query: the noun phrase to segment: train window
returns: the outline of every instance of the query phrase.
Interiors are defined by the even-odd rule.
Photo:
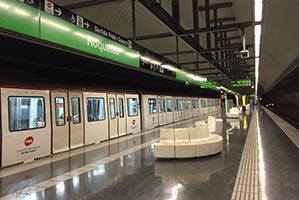
[[[56,122],[56,126],[61,126],[65,125],[65,107],[64,98],[60,97],[56,97],[55,100],[55,108]]]
[[[87,98],[87,108],[88,122],[98,121],[105,120],[105,113],[104,98]]]
[[[28,130],[30,129],[43,128],[46,126],[45,121],[45,101],[43,97],[10,97],[8,98],[9,108],[9,129],[11,132],[14,131]]]
[[[174,109],[174,111],[177,111],[178,109],[178,104],[177,106],[178,102],[175,98],[173,101]]]
[[[183,101],[184,100],[180,99],[178,101],[178,110],[181,111],[182,111],[184,107]]]
[[[119,118],[124,118],[124,111],[123,102],[123,98],[118,98],[118,104],[119,114]]]
[[[167,112],[172,112],[173,110],[172,103],[172,99],[166,99],[167,108]]]
[[[187,107],[188,109],[192,109],[192,102],[193,101],[189,100],[187,102]]]
[[[156,112],[156,99],[150,98],[149,100],[148,98],[149,110],[149,114],[156,114],[157,110]]]
[[[137,99],[135,98],[128,98],[127,101],[128,111],[128,115],[129,117],[138,116],[138,106]]]
[[[202,100],[200,100],[201,104],[201,108],[204,108],[204,101]]]
[[[80,108],[80,99],[76,97],[73,97],[72,100],[72,112],[73,120],[73,124],[77,124],[81,123]]]
[[[159,113],[165,112],[165,101],[163,98],[162,102],[160,98],[158,98],[159,109]]]
[[[110,117],[111,119],[115,119],[116,118],[115,107],[115,99],[113,98],[109,98],[109,103],[110,113]]]
[[[194,107],[192,108],[197,108],[195,109],[199,108],[199,101],[198,100],[194,100],[193,103],[194,103]]]

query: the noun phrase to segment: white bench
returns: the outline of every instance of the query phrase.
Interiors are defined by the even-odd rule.
[[[216,154],[222,151],[222,145],[223,138],[218,135],[209,133],[208,125],[201,124],[203,125],[193,128],[168,128],[170,129],[164,128],[160,128],[160,142],[156,143],[155,146],[154,156],[157,158],[189,158],[205,156],[212,155]]]
[[[239,118],[240,112],[239,114],[239,109],[236,107],[232,107],[227,114],[227,118]]]
[[[197,121],[195,124],[196,127],[205,126],[203,125],[208,125],[209,131],[211,133],[215,134],[222,135],[223,124],[223,120],[219,118],[216,118],[212,116],[208,116],[208,123],[207,123],[204,121]]]

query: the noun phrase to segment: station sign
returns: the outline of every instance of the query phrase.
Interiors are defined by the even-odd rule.
[[[239,80],[231,81],[231,86],[236,87],[242,87],[251,86],[251,80],[249,79],[242,79],[244,80]]]

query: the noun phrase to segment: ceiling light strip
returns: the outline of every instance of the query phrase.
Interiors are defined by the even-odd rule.
[[[257,97],[258,88],[259,74],[260,55],[260,49],[261,39],[262,27],[261,23],[262,19],[263,1],[264,0],[255,0],[254,3],[254,10],[255,24],[256,24],[254,28],[255,47],[255,93]]]

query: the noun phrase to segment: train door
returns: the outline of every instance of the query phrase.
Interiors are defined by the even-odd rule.
[[[84,144],[84,130],[83,113],[82,109],[83,107],[83,103],[82,94],[80,93],[68,93],[68,100],[69,110],[68,117],[69,115],[70,137],[70,148],[72,149],[83,146]]]
[[[159,117],[159,124],[160,126],[166,124],[167,122],[167,115],[165,107],[165,98],[159,97],[158,98],[159,114],[158,113]]]
[[[116,95],[112,94],[108,94],[107,97],[107,101],[108,107],[107,105],[108,110],[109,128],[109,139],[118,137],[118,122],[116,112]]]
[[[68,119],[69,121],[68,114],[68,107],[67,103],[68,99],[67,93],[65,93],[51,92],[51,105],[52,113],[51,111],[52,117],[52,153],[56,153],[64,151],[69,150],[69,128]]]
[[[127,95],[126,93],[125,98],[126,102],[127,118],[127,133],[135,133],[140,132],[141,128],[140,117],[140,111],[139,106],[138,95],[133,95],[135,94]]]
[[[174,119],[173,118],[173,112],[174,114],[173,107],[173,101],[171,97],[166,97],[166,112],[167,110],[166,114],[166,118],[167,122],[166,122],[167,124],[172,123],[173,123]]]
[[[178,99],[178,109],[179,113],[178,111],[179,115],[179,121],[184,120],[185,119],[184,110],[184,104],[183,99]]]
[[[143,121],[143,126],[144,130],[147,130],[152,129],[158,126],[157,101],[156,96],[152,95],[143,95],[142,98],[142,109],[143,113],[142,117]]]
[[[78,93],[73,93],[51,92],[52,124],[52,152],[56,153],[64,151],[78,147],[83,146],[84,135],[83,130],[84,132],[84,127],[81,119],[82,115],[82,94]]]
[[[0,100],[1,106],[0,118],[1,128],[0,126],[1,137],[0,144],[1,146],[0,151],[1,167],[34,160],[36,158],[43,157],[51,154],[51,133],[49,91],[43,90],[19,89],[14,89],[0,88],[1,94]]]
[[[118,132],[119,136],[125,135],[126,133],[126,116],[124,106],[124,95],[116,95],[117,99],[117,111],[118,127]]]

